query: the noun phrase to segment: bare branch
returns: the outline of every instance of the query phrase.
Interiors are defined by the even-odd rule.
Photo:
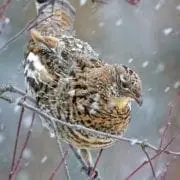
[[[9,4],[10,4],[12,0],[6,0],[0,7],[0,18],[2,18],[4,14],[7,10],[9,6]]]
[[[62,146],[62,145],[59,134],[57,128],[57,127],[54,121],[52,121],[53,126],[55,134],[56,140],[58,146],[59,152],[63,159],[65,155],[64,156],[64,152]],[[70,180],[71,179],[70,176],[68,167],[67,162],[65,159],[64,162],[63,160],[66,175],[67,179]]]
[[[97,158],[92,171],[90,174],[90,176],[89,180],[93,180],[94,174],[98,163],[102,154],[103,150],[104,149],[100,149],[99,153],[98,154]]]
[[[19,157],[13,170],[13,174],[16,174],[19,164],[22,159],[23,153],[26,147],[27,147],[28,141],[29,141],[32,130],[32,129],[34,122],[35,118],[35,114],[33,111],[31,123],[27,134],[25,142],[20,153]]]
[[[39,16],[37,16],[31,20],[27,23],[23,29],[20,30],[22,31],[20,31],[8,40],[7,40],[5,44],[0,47],[0,52],[2,52],[4,48],[5,48],[11,44],[18,39],[19,36],[23,34],[26,30],[30,30],[32,28],[36,25],[36,21]],[[52,16],[52,14],[46,17],[37,23],[41,23],[41,22],[46,20],[47,19]]]
[[[61,124],[77,130],[84,130],[89,132],[93,134],[98,134],[96,135],[104,136],[110,138],[111,138],[122,141],[127,142],[131,144],[132,144],[132,141],[134,145],[135,144],[141,146],[143,144],[148,148],[157,152],[159,151],[159,149],[151,144],[150,143],[139,140],[136,140],[134,143],[134,139],[111,134],[99,131],[89,128],[86,127],[82,125],[77,124],[73,124],[66,122],[62,120],[57,119],[47,114],[41,110],[32,106],[25,102],[20,101],[16,104],[18,105],[26,108],[33,111],[42,116],[42,117],[51,121],[54,121]],[[175,156],[180,156],[180,152],[175,152],[168,150],[164,150],[163,153],[177,155]],[[12,98],[10,98],[6,101],[10,103],[11,103],[15,101],[15,100],[12,99],[11,102],[8,100]],[[0,96],[3,100],[7,100],[5,99]],[[160,152],[162,149],[161,147]],[[1,88],[0,90],[1,92]]]
[[[168,142],[166,146],[159,151],[157,151],[157,153],[151,158],[150,159],[151,161],[157,158],[160,154],[165,153],[167,148],[172,144],[176,137],[177,136],[174,137]],[[125,179],[126,180],[130,180],[134,174],[135,175],[137,172],[138,170],[139,172],[139,168],[140,169],[145,165],[149,163],[149,161],[146,161],[142,162],[131,174],[130,172],[130,176],[129,174]]]
[[[157,180],[156,174],[151,160],[147,151],[146,152],[146,148],[143,144],[141,147],[143,152],[144,152],[147,158],[151,168],[154,179]]]
[[[9,180],[13,179],[12,178],[14,166],[16,155],[17,148],[20,132],[20,130],[21,126],[24,113],[25,109],[23,106],[22,106],[20,115],[17,129],[16,138],[14,147],[13,156],[12,162],[9,174]],[[23,102],[25,100],[23,97]]]
[[[30,96],[24,91],[14,86],[8,85],[4,85],[6,86],[1,86],[0,89],[0,95],[7,92],[15,93],[20,95],[26,97],[26,99],[30,100],[31,102],[36,103],[36,100]],[[8,95],[7,98],[8,100]]]
[[[63,158],[62,159],[56,168],[55,168],[51,174],[51,177],[50,175],[49,180],[53,180],[54,178],[54,177],[60,168],[63,163],[65,159],[68,154],[68,151],[66,151]]]

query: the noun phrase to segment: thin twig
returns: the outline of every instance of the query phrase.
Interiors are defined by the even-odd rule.
[[[9,92],[18,94],[22,96],[26,97],[26,100],[30,100],[32,103],[36,103],[36,100],[30,96],[24,91],[14,86],[8,85],[4,85],[6,86],[1,86],[0,89],[0,95],[6,92]]]
[[[77,130],[81,130],[81,129],[89,132],[93,134],[96,134],[105,137],[111,138],[122,141],[127,142],[131,144],[132,142],[137,145],[141,146],[143,144],[148,148],[157,152],[159,151],[159,149],[151,144],[150,143],[139,140],[136,140],[136,142],[134,142],[134,139],[111,134],[99,131],[90,128],[84,127],[86,126],[76,124],[72,124],[68,122],[66,122],[62,120],[57,119],[47,114],[41,110],[32,106],[25,102],[19,101],[17,104],[17,105],[22,106],[26,108],[35,112],[43,117],[43,118],[48,119],[51,121],[54,121],[62,125],[64,125]],[[180,156],[180,152],[175,152],[168,150],[164,150],[163,153],[177,155],[175,156]],[[15,100],[12,100],[12,104],[14,101]],[[162,150],[161,148],[160,151]],[[10,97],[9,99],[11,99]],[[4,98],[3,100],[5,100]],[[8,100],[7,102],[9,102]]]
[[[104,149],[100,149],[99,153],[98,154],[97,158],[94,165],[92,172],[91,171],[89,178],[90,176],[89,180],[93,180],[94,174],[98,163],[102,154],[103,150]]]
[[[5,44],[3,44],[0,48],[0,52],[2,52],[4,48],[5,48],[11,44],[16,40],[17,40],[19,36],[23,34],[30,26],[37,18],[36,16],[35,18],[34,18],[27,23],[24,27],[25,28],[23,28],[16,34],[12,37],[7,40]]]
[[[30,30],[31,29],[35,26],[37,25],[37,23],[35,23],[35,22],[39,16],[39,15],[37,16],[28,22],[24,27],[25,28],[22,28],[19,32],[9,39],[7,40],[5,44],[0,47],[0,52],[2,52],[4,48],[5,48],[11,44],[16,40],[17,40],[19,36],[23,34],[26,30]],[[44,18],[40,21],[39,20],[38,24],[44,21],[51,17],[52,15],[52,14]]]
[[[12,162],[9,174],[9,180],[13,179],[12,178],[14,166],[16,155],[17,148],[20,132],[21,126],[24,113],[25,109],[23,106],[22,106],[19,119],[18,124],[17,130],[15,143],[14,147],[13,156]],[[23,97],[23,102],[25,100]]]
[[[83,168],[87,173],[88,170],[88,166],[86,162],[80,154],[81,153],[78,153],[76,149],[70,144],[69,145],[69,146],[75,155],[77,159],[78,159],[81,164]]]
[[[146,150],[145,146],[143,144],[141,147],[143,152],[144,152],[147,158],[151,168],[153,176],[154,179],[157,180],[156,174],[151,160],[149,155],[147,151]]]
[[[60,168],[63,163],[65,159],[68,154],[68,151],[66,151],[63,158],[62,159],[56,168],[54,169],[49,178],[49,180],[53,180],[54,177]]]
[[[0,6],[0,19],[2,17],[5,12],[6,12],[8,8],[10,3],[11,3],[12,0],[8,0]]]
[[[159,144],[159,148],[160,150],[163,144],[163,142],[167,133],[169,127],[173,119],[172,116],[172,111],[173,107],[171,103],[169,106],[168,117],[168,119],[166,123],[165,127],[161,135],[160,146]]]
[[[58,147],[60,155],[61,153],[62,158],[64,158],[64,152],[62,146],[62,145],[59,134],[57,128],[57,127],[54,121],[52,121],[53,126],[55,134],[56,140]],[[67,162],[66,160],[62,161],[64,162],[64,167],[67,179],[70,180],[70,178],[71,180],[70,175],[68,167]]]
[[[150,158],[151,161],[155,159],[161,154],[165,152],[168,147],[172,144],[176,137],[173,137],[167,144],[164,148],[159,151],[157,151],[157,152],[154,156]],[[149,161],[145,160],[147,161],[142,162],[135,170],[134,169],[132,173],[129,174],[131,175],[129,175],[124,179],[126,180],[130,180],[134,174],[135,175],[137,172],[138,170],[139,172],[139,168],[140,169],[145,165],[149,163]]]
[[[90,168],[85,160],[82,156],[76,149],[77,148],[74,148],[70,143],[69,146],[78,160],[81,164],[82,166],[82,171],[86,173],[86,174],[89,178],[89,168]]]
[[[33,112],[32,117],[31,123],[26,137],[25,142],[20,153],[19,157],[13,170],[13,174],[16,174],[19,164],[22,159],[23,153],[25,149],[26,148],[31,135],[33,125],[35,118],[35,112]]]
[[[163,129],[162,132],[160,134],[160,141],[158,149],[161,149],[163,145],[168,132],[168,131],[173,119],[172,116],[173,104],[171,103],[169,103],[168,108],[168,118],[165,125],[161,128]],[[154,164],[154,169],[155,169],[157,168],[158,158]],[[149,179],[150,180],[153,178],[150,176]]]

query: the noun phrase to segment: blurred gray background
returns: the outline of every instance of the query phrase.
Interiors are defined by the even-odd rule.
[[[132,120],[125,135],[129,137],[141,139],[146,139],[154,145],[158,145],[160,138],[160,129],[164,124],[168,117],[168,103],[176,98],[177,93],[180,89],[180,4],[179,0],[153,0],[149,1],[143,0],[136,6],[132,6],[124,0],[110,0],[110,4],[92,8],[91,2],[87,2],[82,7],[79,0],[71,0],[77,11],[77,16],[75,24],[76,35],[83,40],[87,41],[100,53],[104,60],[110,63],[120,63],[125,64],[135,69],[141,76],[143,83],[144,102],[142,107],[140,108],[133,104]],[[18,173],[17,180],[44,180],[48,179],[52,171],[57,165],[61,158],[58,151],[55,139],[50,137],[48,132],[42,128],[39,118],[36,118],[31,138],[25,151],[21,165],[22,170]],[[128,143],[118,142],[114,146],[103,151],[98,167],[104,180],[122,180],[129,174],[146,158],[139,147],[130,145]],[[11,163],[17,125],[20,110],[14,105],[10,105],[0,99],[0,179],[6,180],[8,176],[8,171]],[[0,84],[6,83],[10,83],[24,89],[24,83],[22,63],[23,55],[28,33],[26,32],[4,50],[0,55]],[[5,15],[10,21],[5,27],[0,37],[0,47],[11,37],[22,29],[28,21],[34,17],[36,13],[33,1],[23,0],[14,0],[10,5],[8,10]],[[68,163],[72,180],[82,180],[87,178],[80,173],[80,164],[71,152],[68,157]],[[179,180],[180,174],[179,170],[180,166],[180,158],[174,158],[167,174],[166,179]],[[180,104],[178,98],[173,113],[174,120],[170,130],[169,137],[180,130],[180,124],[179,111]],[[31,113],[26,110],[18,150],[20,150],[24,142],[31,118]],[[149,165],[139,171],[132,179],[135,180],[148,180],[152,175]],[[157,163],[156,173],[160,173],[168,159],[165,154]],[[61,169],[54,179],[66,179],[62,166]],[[180,141],[176,140],[172,147],[175,151],[180,151]],[[93,152],[95,158],[98,152]],[[63,148],[67,149],[66,144]]]

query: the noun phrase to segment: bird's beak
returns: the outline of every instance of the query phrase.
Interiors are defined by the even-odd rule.
[[[140,107],[142,105],[143,101],[143,100],[142,96],[135,98],[135,100],[139,105]]]

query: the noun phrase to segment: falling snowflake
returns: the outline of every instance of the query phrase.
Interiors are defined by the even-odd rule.
[[[28,116],[24,118],[23,121],[23,125],[25,128],[29,128],[30,125],[32,120],[32,116]]]
[[[148,66],[149,62],[147,61],[146,61],[142,63],[142,67],[144,68]]]
[[[10,20],[9,18],[5,17],[4,22],[7,24],[9,24]]]
[[[164,64],[161,63],[157,65],[156,70],[157,73],[162,72],[163,72],[165,68]]]
[[[163,31],[163,32],[165,36],[169,35],[172,31],[174,29],[170,28],[165,28]]]
[[[23,157],[24,159],[28,159],[32,158],[32,153],[30,149],[26,148],[27,149],[24,149],[23,153]]]
[[[174,84],[174,88],[176,89],[180,87],[180,81],[176,81]]]
[[[156,6],[155,5],[155,10],[159,10],[164,3],[164,0],[160,0]]]
[[[41,162],[42,164],[46,162],[48,158],[46,157],[48,156],[44,156],[41,160]]]
[[[0,133],[0,143],[2,143],[5,139],[5,138],[4,134]]]
[[[164,90],[165,94],[166,93],[170,90],[170,87],[168,85]]]
[[[80,6],[84,6],[87,2],[87,0],[80,0]]]
[[[131,57],[128,61],[128,63],[132,63],[133,61],[133,59]]]
[[[123,22],[122,19],[120,19],[116,21],[116,26],[118,26],[122,25]]]
[[[148,90],[148,92],[152,91],[152,88],[148,88],[147,92]]]
[[[99,25],[99,27],[103,27],[105,24],[102,22],[100,22]]]

